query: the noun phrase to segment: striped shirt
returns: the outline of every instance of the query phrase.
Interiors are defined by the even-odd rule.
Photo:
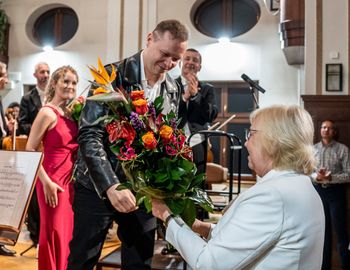
[[[332,179],[328,184],[335,184],[350,183],[350,169],[349,148],[346,146],[336,141],[333,141],[327,145],[324,145],[321,140],[320,142],[314,145],[316,152],[316,157],[319,162],[317,170],[322,167],[327,169],[327,170],[331,171]]]

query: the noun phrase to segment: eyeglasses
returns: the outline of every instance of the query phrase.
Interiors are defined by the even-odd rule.
[[[326,129],[330,130],[334,130],[334,127],[322,126],[321,125],[321,129],[327,130]]]
[[[251,136],[253,132],[258,132],[259,130],[252,129],[248,128],[250,129],[245,129],[245,137],[247,141],[248,141]]]

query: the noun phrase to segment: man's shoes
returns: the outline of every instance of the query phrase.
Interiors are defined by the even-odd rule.
[[[3,245],[0,245],[0,255],[9,256],[13,256],[17,253],[15,252],[17,251],[11,250],[7,248]]]

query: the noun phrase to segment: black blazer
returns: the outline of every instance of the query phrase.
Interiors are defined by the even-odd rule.
[[[19,121],[18,119],[19,125],[19,133],[22,134],[29,135],[32,124],[39,111],[42,106],[42,104],[40,98],[39,93],[36,87],[35,87],[28,93],[22,97],[20,104]]]
[[[183,115],[180,123],[180,127],[183,127],[187,122],[191,133],[193,133],[202,130],[207,130],[210,123],[216,118],[218,113],[218,109],[216,105],[214,91],[214,87],[210,84],[203,82],[199,82],[199,89],[198,93],[195,97],[191,97],[188,103],[187,114]],[[183,94],[184,92],[184,87],[181,81],[181,76],[176,79],[176,80],[180,86]]]

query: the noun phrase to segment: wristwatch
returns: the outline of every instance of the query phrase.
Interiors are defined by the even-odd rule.
[[[168,225],[171,219],[175,219],[173,220],[181,227],[186,223],[180,218],[182,217],[177,216],[172,213],[165,219],[164,223],[165,227],[168,227]]]

